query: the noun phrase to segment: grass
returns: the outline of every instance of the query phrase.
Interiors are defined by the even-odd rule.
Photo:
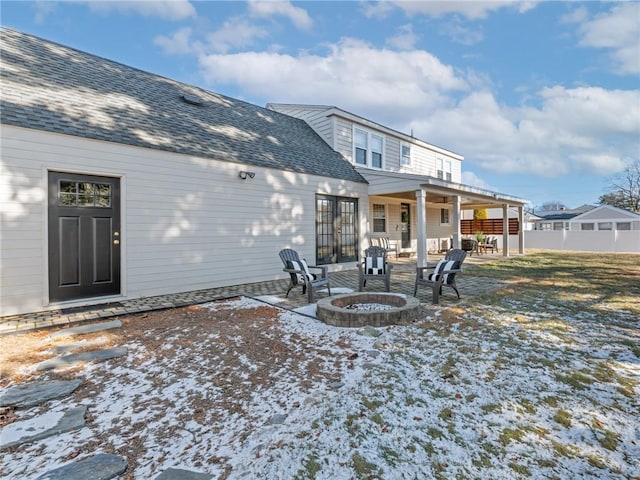
[[[351,459],[353,468],[355,472],[358,476],[358,478],[377,478],[377,476],[374,477],[373,475],[379,474],[378,468],[375,464],[368,461],[362,456],[358,453],[354,453]]]
[[[562,409],[559,409],[554,416],[554,421],[555,421],[559,424],[567,428],[571,427],[571,413],[566,410]]]
[[[529,304],[536,303],[542,298],[547,306],[560,307],[559,313],[565,310],[605,313],[608,306],[627,312],[637,318],[640,314],[640,303],[636,300],[640,295],[640,282],[634,281],[640,274],[640,256],[631,254],[602,254],[571,252],[544,251],[528,253],[524,256],[511,258],[507,261],[500,261],[482,264],[465,270],[465,275],[476,275],[516,282],[518,291],[517,298]],[[555,315],[554,329],[566,331],[561,315]]]

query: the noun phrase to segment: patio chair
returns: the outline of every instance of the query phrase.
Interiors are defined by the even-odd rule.
[[[460,296],[455,279],[457,273],[462,272],[461,268],[467,253],[461,249],[452,249],[447,252],[444,259],[440,260],[435,267],[417,267],[414,289],[414,296],[416,296],[419,285],[424,285],[432,288],[432,300],[433,304],[438,304],[440,295],[442,295],[442,287],[447,286],[452,288],[456,293],[459,300]],[[425,274],[425,270],[435,268],[432,274]]]
[[[380,237],[380,246],[382,246],[387,252],[387,253],[391,252],[395,252],[395,255],[397,259],[398,257],[398,247],[397,243],[391,243],[389,237]]]
[[[477,254],[479,253],[478,246],[479,244],[477,240],[473,239],[472,239],[465,238],[461,239],[461,247],[465,252],[469,252],[470,256],[471,255],[475,252]]]
[[[393,266],[387,262],[387,251],[383,247],[373,246],[366,249],[364,259],[358,264],[359,278],[359,291],[363,291],[363,289],[366,285],[367,280],[383,280],[386,292],[390,292],[390,279],[391,271]]]
[[[290,274],[290,282],[285,297],[288,297],[289,292],[297,285],[302,285],[302,294],[308,293],[308,303],[313,303],[314,299],[313,292],[315,288],[326,286],[328,290],[328,294],[331,295],[327,266],[312,266],[307,264],[305,259],[300,259],[297,251],[290,249],[283,249],[278,253],[284,265],[284,271]],[[314,274],[310,273],[310,269],[320,270],[318,274]]]

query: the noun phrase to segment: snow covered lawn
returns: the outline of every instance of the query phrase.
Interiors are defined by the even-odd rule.
[[[152,479],[169,466],[208,473],[217,479],[307,479],[602,478],[637,479],[640,473],[640,311],[638,306],[640,263],[618,255],[602,261],[594,256],[576,256],[564,270],[536,255],[478,268],[469,274],[509,277],[516,282],[506,290],[458,304],[411,325],[349,330],[327,326],[309,317],[244,298],[183,309],[124,319],[122,332],[109,333],[109,344],[129,347],[129,357],[56,373],[67,378],[87,378],[84,386],[73,396],[16,413],[20,422],[80,405],[88,406],[87,427],[3,452],[3,474],[10,478],[36,478],[47,470],[98,452],[126,454],[130,466],[124,478]],[[19,382],[42,377],[27,364],[11,378]],[[56,346],[49,344],[38,355],[45,357]]]

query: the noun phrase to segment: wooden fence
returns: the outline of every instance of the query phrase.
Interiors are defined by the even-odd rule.
[[[482,232],[486,235],[503,235],[503,219],[483,219],[481,220],[461,220],[461,234],[466,235],[473,235],[478,232]],[[509,235],[517,235],[519,232],[519,222],[517,218],[509,218],[508,228],[509,226]]]

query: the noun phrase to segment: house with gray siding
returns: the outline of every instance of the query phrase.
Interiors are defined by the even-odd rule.
[[[488,208],[500,209],[502,221],[495,232],[484,233],[500,238],[503,255],[509,255],[511,243],[519,252],[524,253],[524,206],[528,201],[518,197],[462,184],[462,170],[463,156],[334,106],[268,103],[267,108],[302,119],[310,125],[324,141],[348,160],[369,183],[369,238],[388,237],[398,245],[400,252],[417,255],[418,265],[425,265],[428,253],[441,251],[459,245],[462,237],[461,222],[464,212]],[[509,230],[509,211],[516,209],[519,229],[515,232]]]
[[[312,263],[317,258],[317,232],[322,233],[322,260],[334,270],[354,267],[368,230],[368,183],[352,164],[335,151],[303,120],[143,71],[4,27],[0,34],[2,49],[1,61],[0,258],[0,316],[284,278],[278,250],[291,246]],[[332,230],[336,222],[343,225],[341,236]]]

